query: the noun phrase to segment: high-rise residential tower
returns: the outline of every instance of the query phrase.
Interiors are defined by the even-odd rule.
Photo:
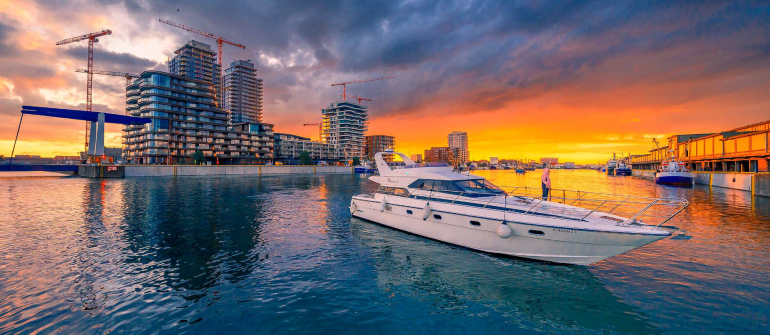
[[[468,141],[467,132],[454,131],[448,135],[448,146],[454,154],[454,159],[456,164],[466,164],[469,160]]]
[[[252,123],[261,122],[262,118],[262,79],[258,78],[254,64],[249,61],[241,60],[234,60],[226,71],[223,77],[224,95],[223,108],[230,112],[230,124],[246,123]]]
[[[215,88],[216,92],[215,105],[222,108],[222,99],[220,71],[220,65],[217,64],[217,54],[211,50],[210,45],[194,40],[189,40],[185,45],[175,51],[175,56],[169,62],[168,67],[171,74],[179,75],[191,79],[209,83]]]
[[[229,127],[227,113],[222,109],[213,105],[215,88],[209,83],[158,71],[147,71],[127,86],[127,111],[130,115],[151,119],[152,123],[141,125],[130,125],[123,128],[124,157],[131,162],[137,164],[175,164],[192,162],[192,155],[199,149],[207,160],[213,164],[263,164],[273,161],[273,125],[262,123],[244,123]]]
[[[335,145],[341,160],[350,160],[356,157],[362,158],[365,157],[365,140],[364,135],[368,127],[368,111],[366,107],[355,103],[346,102],[335,102],[329,105],[330,106],[322,110],[322,142],[329,143]]]

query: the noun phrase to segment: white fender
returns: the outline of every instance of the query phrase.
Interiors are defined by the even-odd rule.
[[[350,211],[352,215],[353,214],[356,212],[357,208],[357,204],[353,201],[351,201]]]
[[[380,212],[384,212],[386,208],[387,204],[385,199],[384,196],[380,203]]]
[[[512,229],[504,222],[503,222],[497,227],[496,231],[500,238],[506,239],[512,235]]]
[[[429,203],[426,203],[423,208],[423,219],[425,220],[430,216],[431,210]]]

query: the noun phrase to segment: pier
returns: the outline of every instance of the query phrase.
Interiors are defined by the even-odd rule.
[[[655,170],[663,160],[672,155],[682,161],[693,171],[736,172],[769,172],[770,148],[768,144],[768,137],[770,133],[770,120],[765,121],[717,133],[675,135],[668,138],[669,145],[667,146],[650,150],[648,154],[632,156],[631,162],[633,170]],[[667,152],[673,150],[672,154]]]
[[[707,185],[713,187],[718,187],[746,191],[758,196],[770,197],[770,172],[764,172],[757,173],[747,172],[715,172],[693,171],[695,176],[694,183],[701,185]],[[649,179],[654,179],[655,174],[655,170],[633,170],[633,176]]]

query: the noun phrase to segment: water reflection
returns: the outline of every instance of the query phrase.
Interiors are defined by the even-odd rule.
[[[405,294],[414,298],[427,301],[438,309],[450,311],[458,317],[469,316],[470,304],[483,304],[506,318],[512,329],[525,328],[536,331],[552,332],[557,331],[611,331],[634,334],[645,334],[658,333],[657,329],[647,322],[646,317],[616,297],[584,267],[558,266],[535,262],[490,256],[409,235],[357,219],[353,219],[351,230],[362,243],[370,248],[376,270],[378,285],[383,289],[394,294]]]
[[[252,333],[429,333],[604,332],[631,333],[732,331],[754,333],[767,329],[770,301],[770,203],[764,198],[749,199],[744,192],[698,186],[688,189],[665,188],[636,178],[613,178],[591,171],[554,171],[553,180],[558,187],[648,195],[681,196],[691,200],[691,207],[673,224],[685,227],[695,238],[687,241],[665,240],[586,268],[559,266],[488,256],[409,235],[350,218],[348,207],[351,195],[371,191],[377,186],[358,176],[343,175],[313,176],[145,178],[100,181],[76,178],[13,180],[0,180],[0,312],[0,333],[108,333],[113,331],[135,333]],[[502,171],[488,174],[500,184],[539,183],[537,172],[510,178]]]

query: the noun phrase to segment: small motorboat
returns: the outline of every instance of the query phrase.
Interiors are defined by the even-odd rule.
[[[579,191],[551,190],[556,196],[546,199],[540,197],[540,189],[517,187],[507,192],[480,176],[456,172],[446,163],[415,163],[404,153],[380,152],[374,156],[379,175],[368,178],[380,186],[375,192],[353,196],[350,203],[350,213],[355,217],[424,237],[484,252],[558,263],[588,265],[671,236],[679,228],[663,225],[688,206],[687,200],[674,198],[647,198]],[[392,170],[382,158],[383,154],[399,155],[406,165]]]
[[[673,159],[668,161],[663,162],[655,174],[655,183],[660,184],[678,186],[692,186],[694,182],[694,174],[687,169],[684,163],[678,161],[678,160]]]
[[[615,169],[615,175],[618,176],[631,176],[632,174],[632,169],[622,160],[617,163],[617,165]]]
[[[377,170],[368,162],[362,162],[361,165],[354,167],[354,172],[357,173],[364,174],[368,174],[377,172]]]

